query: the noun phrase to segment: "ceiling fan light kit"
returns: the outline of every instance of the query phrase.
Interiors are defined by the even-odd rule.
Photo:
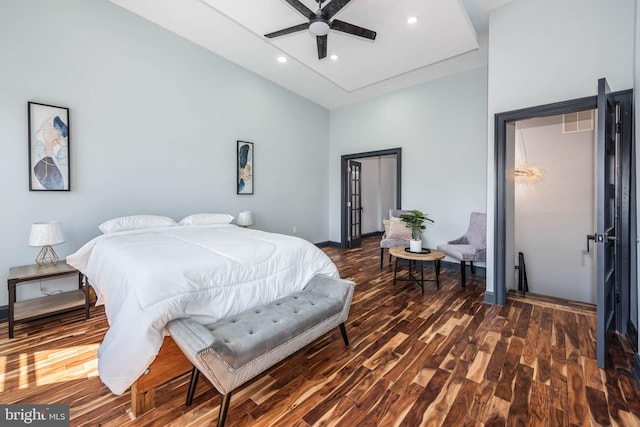
[[[309,26],[309,31],[312,35],[317,36],[323,36],[329,33],[330,27],[327,21],[321,18],[310,21]]]
[[[308,23],[304,23],[270,33],[264,35],[268,38],[273,38],[301,31],[307,30],[316,37],[318,54],[318,59],[324,59],[327,55],[327,35],[330,30],[334,30],[372,40],[376,39],[376,32],[339,20],[331,20],[342,8],[348,4],[351,0],[332,0],[326,5],[322,7],[324,0],[316,0],[318,3],[318,9],[315,13],[298,0],[284,0],[289,4],[297,11],[308,19]]]

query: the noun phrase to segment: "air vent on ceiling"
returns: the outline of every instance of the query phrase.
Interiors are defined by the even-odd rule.
[[[592,131],[594,128],[594,113],[593,115],[594,110],[587,110],[576,112],[563,114],[563,133],[571,133],[585,131]]]

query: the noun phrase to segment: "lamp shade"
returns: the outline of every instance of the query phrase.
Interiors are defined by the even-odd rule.
[[[37,222],[32,224],[29,242],[29,246],[43,246],[59,244],[65,241],[59,222],[51,221],[53,222]]]
[[[254,217],[252,211],[244,211],[240,212],[236,221],[238,225],[243,226],[248,226],[252,225],[254,221]]]

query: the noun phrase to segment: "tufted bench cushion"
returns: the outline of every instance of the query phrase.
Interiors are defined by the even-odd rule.
[[[187,318],[170,321],[167,329],[178,346],[197,370],[192,377],[189,393],[193,393],[198,371],[205,375],[218,391],[225,396],[226,406],[233,390],[339,325],[346,344],[347,340],[344,324],[348,315],[355,284],[350,281],[315,275],[303,290],[272,302],[216,322],[204,325]],[[227,410],[221,407],[222,424]],[[187,396],[187,405],[192,397]]]
[[[209,325],[205,325],[214,338],[212,342],[205,351],[212,352],[232,369],[237,370],[281,345],[291,340],[315,326],[339,314],[342,310],[344,302],[337,299],[326,297],[311,290],[308,290],[282,298],[264,306],[249,310],[239,315],[224,319]]]

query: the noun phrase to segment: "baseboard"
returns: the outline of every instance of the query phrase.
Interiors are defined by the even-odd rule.
[[[339,242],[329,241],[328,243],[327,241],[328,247],[336,248],[347,249]]]
[[[484,303],[492,305],[494,305],[496,304],[495,297],[494,293],[491,291],[486,291],[485,289],[484,299]]]
[[[1,306],[0,309],[0,322],[8,321],[8,306]]]
[[[320,248],[329,247],[331,246],[331,242],[327,241],[323,242],[315,243],[316,246]]]
[[[361,237],[364,238],[376,236],[380,236],[385,233],[382,231],[373,231],[375,232],[371,232],[363,234],[362,235]]]

